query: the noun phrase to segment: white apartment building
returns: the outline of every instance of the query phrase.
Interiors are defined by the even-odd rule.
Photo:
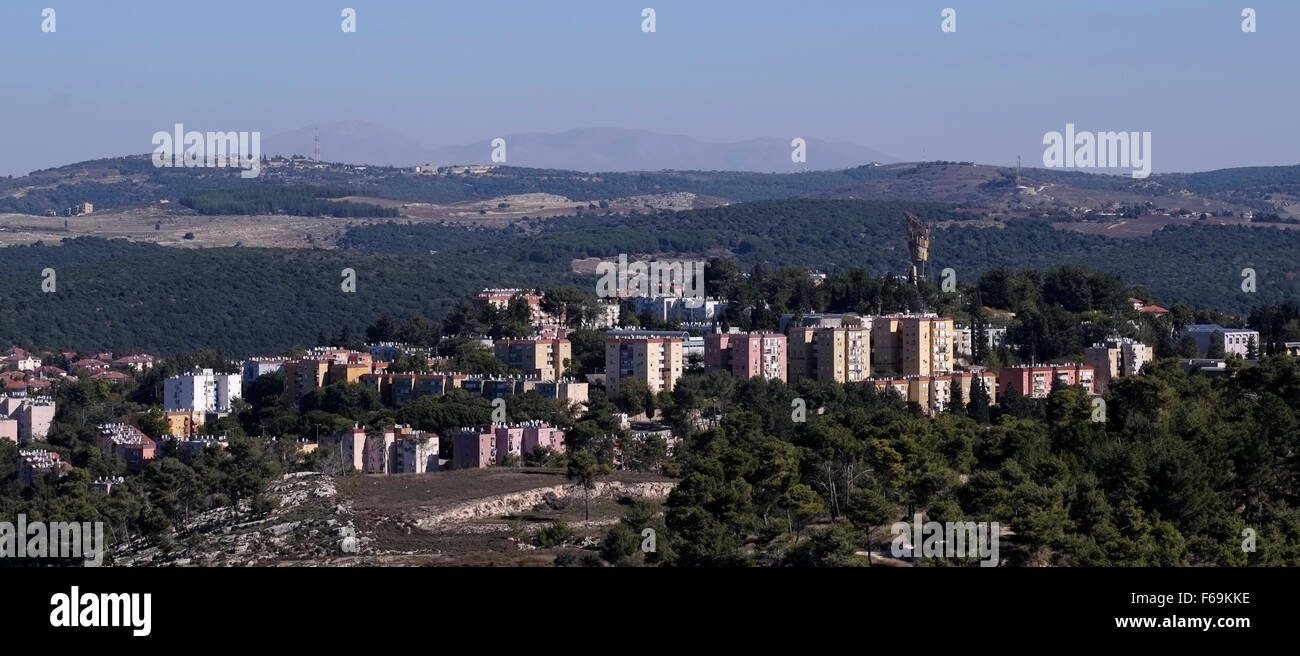
[[[242,397],[241,380],[240,374],[216,374],[210,369],[196,369],[189,373],[170,378],[164,381],[164,410],[169,411],[182,411],[226,414],[232,411],[232,401]]]

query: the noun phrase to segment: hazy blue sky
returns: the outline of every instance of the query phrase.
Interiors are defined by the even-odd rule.
[[[103,156],[152,151],[151,135],[178,122],[199,130],[260,130],[264,137],[317,122],[360,118],[391,128],[430,146],[466,143],[511,133],[609,125],[683,134],[707,141],[729,141],[761,136],[820,138],[858,143],[904,159],[950,159],[1011,165],[1020,153],[1028,165],[1041,165],[1043,134],[1073,121],[1081,130],[1152,131],[1154,172],[1300,162],[1300,72],[1300,3],[1295,0],[897,0],[520,0],[306,1],[4,0],[0,10],[0,174],[11,174]],[[342,7],[357,9],[357,33],[340,32]],[[1258,33],[1241,32],[1242,6],[1257,10]],[[941,10],[957,10],[957,33],[940,32]],[[43,7],[57,10],[57,33],[41,33]],[[657,33],[641,32],[641,8],[657,11]]]

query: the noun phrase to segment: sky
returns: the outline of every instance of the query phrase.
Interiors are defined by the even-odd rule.
[[[152,151],[151,135],[180,122],[189,129],[259,131],[268,136],[320,122],[362,120],[396,130],[428,146],[464,144],[506,134],[591,127],[637,128],[722,143],[763,136],[816,138],[861,144],[905,160],[956,160],[1013,166],[1017,153],[1031,166],[1041,166],[1044,134],[1074,123],[1078,130],[1151,132],[1154,173],[1300,163],[1298,56],[1300,3],[1293,0],[684,0],[390,0],[178,2],[174,0],[0,0],[0,176],[96,158]],[[1242,7],[1256,11],[1257,32],[1242,32]],[[356,32],[341,31],[343,7],[356,9]],[[642,9],[655,9],[656,32],[642,32]],[[945,7],[956,11],[956,32],[940,30]],[[42,9],[55,9],[55,32],[42,32]]]

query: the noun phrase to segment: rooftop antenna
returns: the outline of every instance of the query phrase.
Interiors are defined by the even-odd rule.
[[[320,154],[319,131],[318,126],[314,124],[313,128],[314,132],[314,155],[313,159],[316,161],[320,161]]]

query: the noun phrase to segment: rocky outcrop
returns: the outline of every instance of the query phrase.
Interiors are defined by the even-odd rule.
[[[547,505],[549,495],[558,498],[567,498],[574,502],[581,502],[584,492],[578,485],[558,485],[493,496],[444,508],[432,509],[425,514],[414,518],[414,526],[424,530],[432,530],[451,524],[471,520],[520,513]],[[677,483],[673,481],[660,481],[627,483],[615,481],[598,481],[591,493],[591,499],[616,499],[623,496],[656,499],[665,499]]]

